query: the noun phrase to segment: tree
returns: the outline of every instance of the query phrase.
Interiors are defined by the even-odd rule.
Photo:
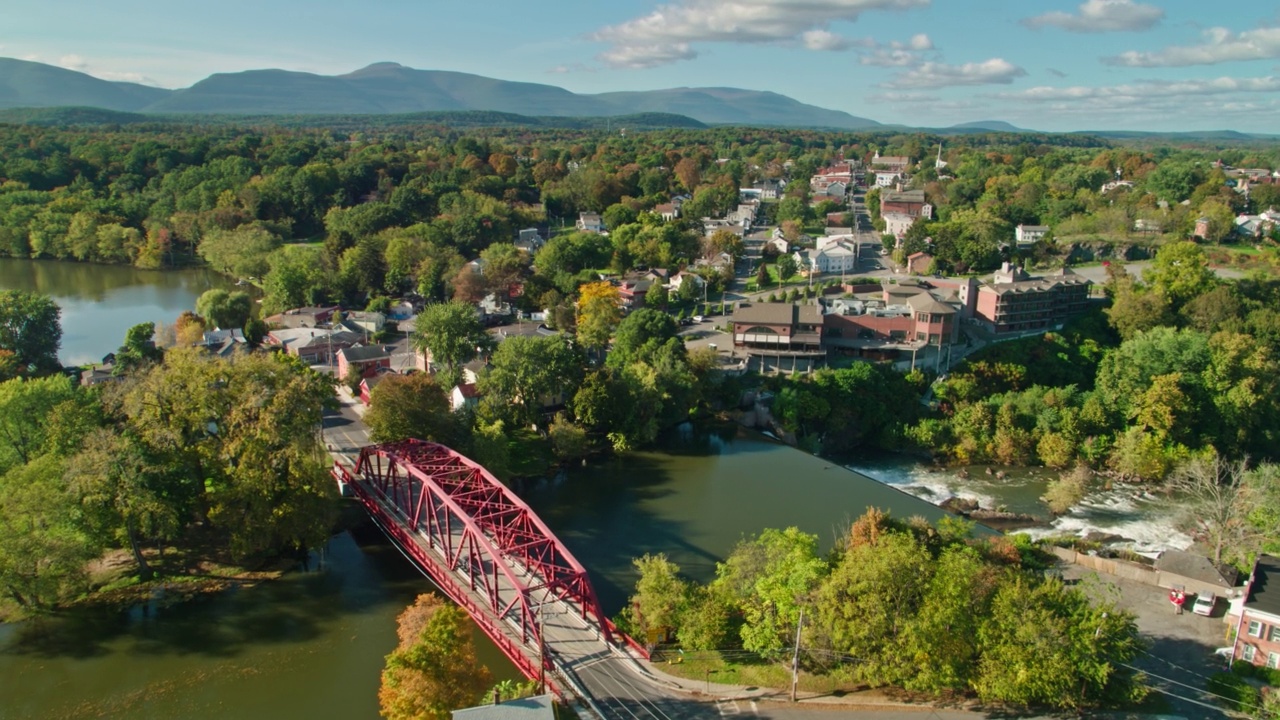
[[[668,292],[665,286],[658,282],[653,282],[645,296],[645,307],[657,310],[665,308],[668,302]]]
[[[60,323],[60,309],[49,297],[23,291],[0,291],[0,351],[13,352],[15,365],[24,373],[40,374],[54,371],[61,367],[57,357],[62,337],[62,329]]]
[[[46,455],[29,464],[17,466],[0,476],[0,556],[0,589],[23,608],[44,609],[80,591],[85,585],[84,568],[86,562],[97,555],[99,548],[81,524],[81,505],[62,480],[62,462],[54,455]]]
[[[479,379],[479,389],[482,395],[481,408],[483,416],[510,420],[517,425],[530,425],[540,422],[543,406],[562,404],[577,391],[582,372],[581,358],[564,335],[547,336],[514,336],[503,341],[494,352],[487,370]]]
[[[619,323],[612,346],[606,361],[612,367],[622,368],[627,366],[637,359],[649,359],[657,347],[677,337],[678,328],[674,319],[668,314],[647,308],[634,311]],[[685,347],[680,342],[680,348]]]
[[[1248,475],[1248,459],[1230,460],[1215,455],[1210,458],[1198,458],[1183,463],[1175,469],[1170,479],[1170,486],[1184,497],[1184,522],[1191,530],[1196,539],[1212,550],[1212,558],[1215,564],[1222,564],[1225,555],[1231,555],[1227,559],[1243,564],[1259,539],[1248,519],[1253,509],[1247,483]]]
[[[41,378],[17,378],[0,383],[0,474],[14,467],[26,464],[49,451],[51,424],[57,416],[55,410],[65,403],[75,403],[78,396],[70,379],[63,374]]]
[[[271,267],[267,257],[280,246],[280,238],[259,225],[243,225],[233,230],[215,229],[204,236],[199,243],[199,254],[217,270],[241,278],[259,278],[264,276]]]
[[[399,645],[386,659],[379,695],[382,716],[393,720],[450,720],[452,711],[477,704],[492,682],[490,674],[476,656],[470,625],[464,611],[432,594],[423,594],[397,618]]]
[[[584,285],[581,289],[577,307],[577,336],[585,347],[598,350],[606,347],[615,327],[621,318],[620,295],[618,289],[609,282],[603,281]]]
[[[679,627],[679,619],[685,606],[689,589],[688,584],[679,577],[679,567],[668,560],[665,554],[653,555],[647,554],[632,561],[639,575],[634,593],[629,602],[633,612],[636,628],[646,643],[651,644],[662,641]]]
[[[368,409],[363,420],[369,428],[370,439],[376,443],[393,442],[410,438],[433,441],[448,445],[457,441],[459,433],[456,420],[452,417],[450,404],[446,392],[430,374],[417,373],[410,375],[385,375],[373,388]]]
[[[166,353],[163,361],[129,377],[103,394],[109,419],[136,438],[146,454],[166,469],[165,496],[179,508],[184,522],[199,518],[224,537],[233,557],[246,558],[313,547],[329,537],[334,510],[333,489],[318,432],[324,405],[334,402],[333,382],[290,356],[275,354],[240,354],[227,359],[212,357],[190,348],[175,348]]]
[[[412,344],[420,351],[430,354],[431,363],[443,367],[445,380],[450,386],[459,381],[462,366],[490,347],[492,340],[481,323],[475,307],[466,303],[454,301],[429,305],[419,314],[415,322]]]
[[[763,288],[768,286],[772,280],[768,270],[767,265],[762,262],[759,267],[756,274],[757,288]]]
[[[155,323],[148,322],[132,326],[126,333],[124,344],[116,350],[115,374],[122,374],[130,372],[144,364],[157,361],[163,357],[163,349],[157,345]]]
[[[1201,248],[1192,241],[1184,241],[1163,246],[1150,267],[1144,273],[1144,279],[1156,291],[1168,298],[1175,308],[1179,308],[1189,300],[1213,288],[1217,282],[1217,278],[1209,267],[1208,259]]]
[[[741,633],[744,648],[776,659],[791,645],[801,609],[811,593],[827,573],[827,565],[817,554],[817,538],[793,527],[785,530],[767,529],[754,539],[740,542],[724,563],[717,564],[716,587],[741,608],[744,621]]]
[[[983,652],[972,685],[983,701],[1065,708],[1081,708],[1109,704],[1126,704],[1140,701],[1147,692],[1139,677],[1127,666],[1144,647],[1132,615],[1109,605],[1091,605],[1082,593],[1055,581],[1034,583],[1023,577],[1003,584],[992,601],[992,609],[977,633]]]
[[[792,256],[783,254],[779,256],[775,266],[777,270],[779,278],[779,282],[784,285],[797,271],[797,264],[795,260]]]
[[[860,658],[858,672],[863,680],[874,685],[900,684],[915,671],[913,657],[893,651],[906,643],[909,624],[917,612],[933,571],[932,558],[927,549],[910,532],[875,533],[868,542],[852,544],[816,594],[810,633],[820,645],[837,653]],[[904,577],[914,578],[912,583],[901,582]]]
[[[69,460],[66,476],[70,487],[85,509],[87,521],[99,537],[112,542],[122,541],[127,544],[139,569],[140,578],[145,581],[151,579],[152,571],[142,552],[142,544],[149,540],[171,538],[180,528],[179,507],[166,496],[164,484],[165,469],[148,458],[140,444],[130,435],[100,428],[87,435],[81,450]]]
[[[196,301],[196,313],[214,327],[225,329],[242,329],[251,316],[253,303],[252,298],[242,290],[229,292],[223,289],[212,289],[203,293]]]

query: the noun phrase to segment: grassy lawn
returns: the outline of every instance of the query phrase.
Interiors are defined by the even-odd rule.
[[[655,661],[655,665],[662,671],[681,678],[752,687],[785,689],[790,687],[791,675],[789,664],[764,662],[745,653],[710,651],[680,654],[676,652],[663,656],[663,661]],[[827,693],[857,690],[860,685],[829,676],[813,675],[802,670],[800,674],[799,689],[805,692]]]
[[[766,265],[768,274],[770,278],[770,284],[763,288],[759,288],[755,276],[749,278],[746,284],[746,291],[753,292],[760,290],[769,291],[775,291],[780,289],[778,270],[775,263]],[[788,289],[793,286],[801,284],[807,284],[807,278],[798,272],[786,279],[786,286]]]

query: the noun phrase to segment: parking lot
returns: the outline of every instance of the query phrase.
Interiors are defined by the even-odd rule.
[[[1075,583],[1094,600],[1113,601],[1119,608],[1135,613],[1138,629],[1151,645],[1133,664],[1148,674],[1152,685],[1162,691],[1176,715],[1186,718],[1231,718],[1203,691],[1208,676],[1224,667],[1224,659],[1214,654],[1214,650],[1227,644],[1228,624],[1223,620],[1228,605],[1225,599],[1219,598],[1212,616],[1206,617],[1192,613],[1190,602],[1179,616],[1169,600],[1167,589],[1125,580],[1069,564],[1063,567],[1063,579]]]

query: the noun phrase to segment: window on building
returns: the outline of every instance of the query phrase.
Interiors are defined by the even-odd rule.
[[[1263,637],[1263,626],[1260,621],[1252,620],[1249,623],[1247,632],[1249,636],[1259,638]]]
[[[1266,665],[1269,668],[1275,669],[1280,668],[1280,653],[1274,652],[1269,652]]]
[[[1272,626],[1270,630],[1269,641],[1276,643],[1280,643],[1280,626]]]
[[[1254,646],[1245,644],[1242,654],[1242,659],[1249,662],[1253,662],[1256,654],[1256,649]]]

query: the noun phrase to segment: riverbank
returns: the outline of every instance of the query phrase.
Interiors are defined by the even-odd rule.
[[[1059,472],[1044,467],[1002,467],[985,465],[949,467],[936,465],[919,456],[877,451],[857,460],[836,461],[814,453],[813,457],[844,464],[844,468],[953,513],[965,515],[999,531],[1025,533],[1036,539],[1063,536],[1100,540],[1109,545],[1145,553],[1189,549],[1195,542],[1182,528],[1182,511],[1167,496],[1155,493],[1146,485],[1107,483],[1093,489],[1064,513],[1054,514],[1043,499],[1050,483],[1058,478]],[[757,404],[750,410],[725,413],[726,418],[756,433],[763,425],[765,434],[802,452],[811,453],[797,444],[795,436],[777,427],[767,409]]]

